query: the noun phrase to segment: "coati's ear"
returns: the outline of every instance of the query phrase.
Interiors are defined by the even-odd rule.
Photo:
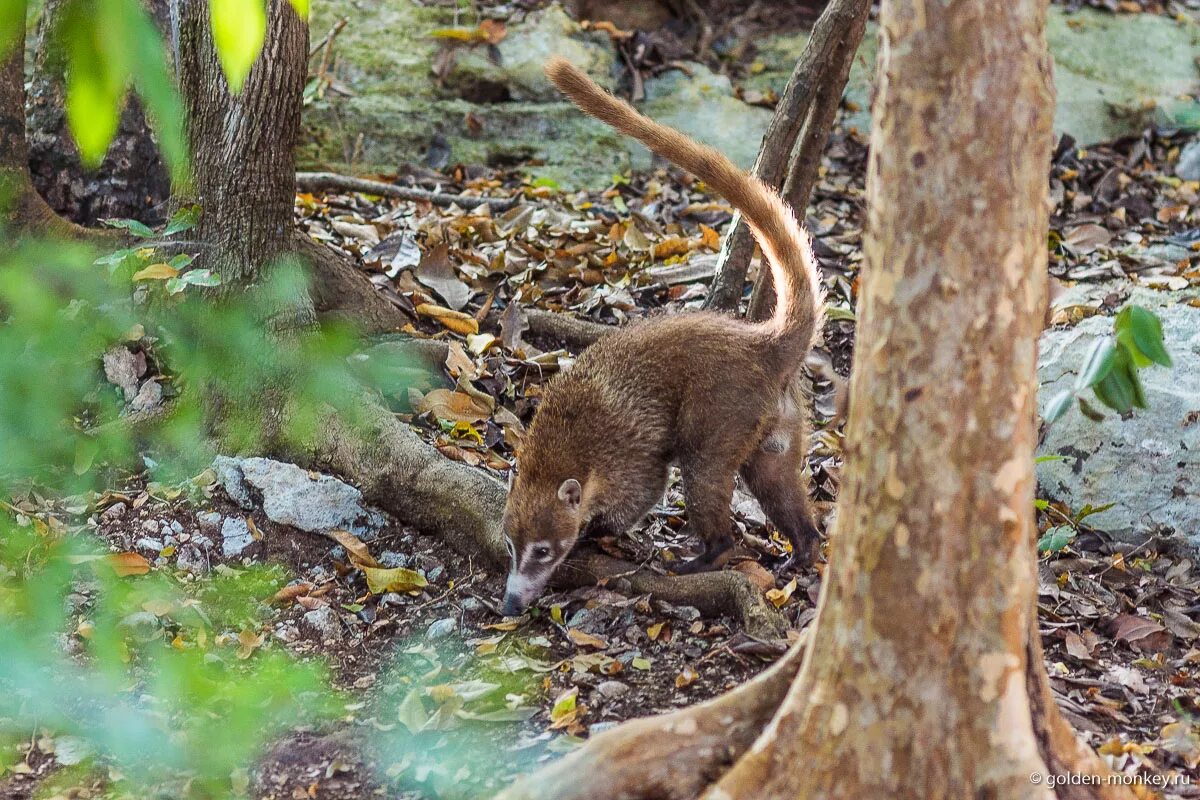
[[[582,490],[580,482],[572,477],[564,481],[560,486],[558,490],[558,498],[566,503],[574,511],[580,506]]]

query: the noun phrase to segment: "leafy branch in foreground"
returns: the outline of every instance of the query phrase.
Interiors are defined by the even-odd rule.
[[[1101,404],[1122,414],[1130,412],[1134,408],[1147,408],[1146,399],[1138,371],[1155,364],[1170,368],[1172,361],[1164,345],[1161,321],[1151,311],[1133,304],[1122,309],[1115,318],[1113,334],[1098,339],[1092,348],[1073,388],[1058,393],[1047,404],[1044,417],[1047,424],[1051,424],[1063,416],[1074,401],[1078,402],[1080,410],[1088,418],[1099,421],[1105,416],[1083,397],[1082,393],[1090,389]]]
[[[239,795],[245,772],[274,737],[297,725],[314,725],[331,718],[340,708],[322,664],[300,661],[269,643],[263,631],[267,610],[265,600],[284,582],[280,570],[230,570],[203,584],[186,584],[127,555],[106,553],[101,542],[36,526],[18,527],[0,516],[0,741],[41,733],[56,738],[63,763],[84,768],[106,767],[116,789],[142,796],[171,786],[173,796],[217,798]],[[5,769],[14,749],[0,749],[0,775]]]

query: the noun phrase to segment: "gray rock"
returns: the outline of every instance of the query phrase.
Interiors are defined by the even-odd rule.
[[[157,553],[161,551],[164,546],[162,541],[149,537],[141,537],[135,541],[135,548],[141,550],[150,551]]]
[[[363,497],[359,490],[327,474],[311,477],[309,472],[295,465],[264,458],[249,458],[237,460],[219,456],[213,466],[226,491],[241,505],[247,499],[252,507],[255,493],[262,497],[262,508],[270,520],[310,532],[321,533],[336,529],[347,529],[363,538],[375,533],[387,523],[382,514],[363,505]]]
[[[398,568],[406,568],[410,566],[411,562],[410,557],[406,554],[389,550],[381,553],[378,560],[383,567],[391,569]]]
[[[241,555],[253,542],[253,537],[245,520],[237,517],[230,517],[225,519],[221,529],[222,543],[222,552],[225,557],[232,558]]]
[[[179,547],[176,563],[176,568],[199,577],[209,573],[209,564],[208,559],[202,550],[194,544],[187,544]]]
[[[129,403],[129,407],[134,411],[148,411],[156,408],[162,404],[163,392],[161,385],[155,380],[147,380],[141,387],[135,396]]]
[[[150,534],[157,534],[160,529],[158,521],[154,519],[147,519],[142,521],[141,526],[142,530]]]
[[[1200,137],[1197,137],[1183,147],[1175,168],[1175,175],[1181,179],[1191,181],[1200,180]]]
[[[387,592],[380,599],[378,605],[384,608],[403,607],[406,603],[406,598],[400,594],[392,592]]]
[[[100,515],[101,520],[110,521],[118,519],[122,517],[127,513],[128,507],[125,502],[119,501],[104,510]]]
[[[297,641],[300,637],[300,632],[297,626],[291,623],[284,623],[278,624],[273,633],[274,638],[284,643],[291,643]]]
[[[217,533],[222,525],[222,515],[214,511],[201,511],[196,516],[199,529],[204,533],[210,535]]]
[[[177,536],[184,533],[184,528],[182,524],[177,520],[173,520],[170,524],[170,528],[172,533]]]
[[[448,637],[456,631],[458,626],[457,620],[452,617],[447,617],[436,621],[431,624],[427,630],[426,637],[432,641],[436,641]]]
[[[630,687],[626,684],[620,681],[612,680],[607,680],[600,683],[596,688],[599,693],[606,698],[613,699],[623,696],[629,693]]]
[[[125,346],[116,346],[105,352],[102,358],[106,379],[112,384],[121,388],[126,401],[131,401],[138,393],[138,373],[136,363],[136,357]]]
[[[310,611],[304,614],[301,621],[304,626],[323,641],[337,641],[342,639],[343,635],[342,623],[336,611],[329,607],[325,607]]]
[[[396,164],[417,162],[435,140],[445,145],[450,162],[481,163],[500,158],[543,161],[533,172],[571,189],[609,182],[613,172],[648,164],[647,151],[581,114],[551,90],[540,69],[547,54],[563,54],[607,87],[612,85],[618,58],[603,33],[585,31],[555,4],[508,24],[507,34],[491,54],[486,47],[457,49],[444,83],[430,77],[442,46],[428,31],[464,24],[452,7],[395,0],[379,0],[371,6],[372,25],[349,26],[339,35],[337,80],[353,92],[331,95],[305,110],[306,137],[297,154],[302,163],[344,167],[348,152],[357,152],[356,168],[366,171],[393,171]],[[1087,8],[1069,13],[1057,4],[1049,8],[1046,28],[1058,87],[1055,126],[1085,145],[1141,132],[1157,113],[1198,90],[1194,56],[1200,46],[1200,25],[1178,23],[1162,14],[1116,15]],[[673,69],[647,80],[644,110],[729,153],[742,167],[751,165],[772,112],[737,99],[727,79],[691,62],[692,77]],[[737,88],[750,92],[782,91],[808,37],[800,32],[783,32],[755,38],[756,60],[766,68],[737,80]],[[842,124],[867,132],[879,32],[871,22],[850,73]],[[339,17],[360,15],[356,0],[331,0],[313,6],[312,29],[327,30]],[[479,124],[471,127],[445,123],[468,115]]]
[[[212,466],[218,481],[232,500],[240,507],[247,511],[255,508],[255,503],[249,487],[246,483],[241,467],[241,460],[224,456],[219,456],[214,459]]]
[[[474,597],[467,597],[462,600],[460,605],[463,612],[466,613],[472,613],[483,609],[484,605],[481,601]]]
[[[210,551],[213,549],[214,543],[212,539],[205,535],[196,535],[191,538],[191,543],[203,551]]]
[[[1163,322],[1165,343],[1175,365],[1169,369],[1154,365],[1140,372],[1149,408],[1135,410],[1127,420],[1106,409],[1103,421],[1088,420],[1074,406],[1048,430],[1038,455],[1064,455],[1065,460],[1045,461],[1036,468],[1042,493],[1075,509],[1114,503],[1113,508],[1088,518],[1089,524],[1125,541],[1142,541],[1148,533],[1172,530],[1200,547],[1200,309],[1185,304],[1197,291],[1170,293],[1134,288],[1128,301],[1154,311]],[[1112,332],[1113,318],[1095,315],[1066,330],[1048,330],[1041,338],[1039,403],[1043,406],[1062,389],[1071,389],[1095,339]],[[1084,304],[1129,284],[1074,286],[1056,304]]]

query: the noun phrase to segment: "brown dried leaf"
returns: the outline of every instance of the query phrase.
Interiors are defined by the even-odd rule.
[[[438,418],[458,422],[473,423],[489,419],[492,410],[483,400],[463,392],[441,389],[436,389],[420,397],[418,392],[410,392],[410,398],[413,402],[414,409],[419,413],[431,412]]]
[[[472,292],[468,285],[459,278],[449,256],[449,245],[443,242],[426,253],[415,271],[415,276],[422,284],[436,292],[453,311],[460,311],[470,299]]]
[[[372,557],[366,545],[351,532],[343,530],[334,530],[327,534],[345,548],[353,564],[361,568],[366,567],[377,568],[381,565]]]
[[[745,575],[760,591],[767,592],[775,587],[775,579],[774,575],[757,562],[752,560],[745,560],[734,565],[735,570]]]
[[[1160,650],[1170,645],[1171,635],[1163,627],[1154,621],[1128,614],[1124,614],[1117,617],[1112,623],[1112,637],[1120,641],[1124,641],[1140,649]]]
[[[465,313],[429,303],[423,303],[416,306],[415,310],[418,315],[432,318],[451,331],[465,335],[479,333],[478,321],[473,317]]]
[[[575,645],[582,646],[593,647],[599,649],[604,649],[609,646],[604,640],[578,629],[571,628],[567,632],[568,636]]]

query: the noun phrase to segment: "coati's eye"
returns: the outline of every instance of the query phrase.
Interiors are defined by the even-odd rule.
[[[539,562],[545,562],[550,560],[551,556],[551,548],[545,544],[539,544],[532,547],[531,554],[533,559]]]

